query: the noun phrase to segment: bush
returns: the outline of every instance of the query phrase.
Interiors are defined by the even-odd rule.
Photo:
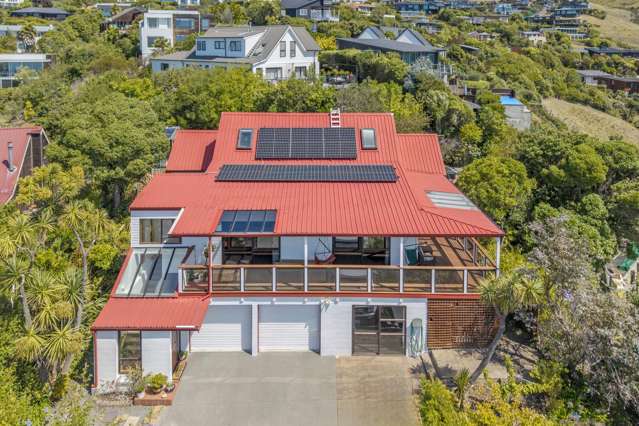
[[[158,393],[162,391],[168,382],[167,376],[161,373],[156,373],[158,374],[151,375],[148,380],[147,386],[148,390],[152,393]]]

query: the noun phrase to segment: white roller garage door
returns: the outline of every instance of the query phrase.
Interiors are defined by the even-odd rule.
[[[209,307],[205,318],[199,331],[192,334],[191,341],[191,350],[195,352],[216,351],[245,351],[250,352],[251,348],[251,306],[226,306],[214,305]]]
[[[260,305],[259,310],[259,351],[320,351],[320,314],[319,305]]]

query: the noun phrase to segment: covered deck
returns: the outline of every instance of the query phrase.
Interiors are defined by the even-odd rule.
[[[331,294],[350,293],[402,293],[411,294],[454,293],[461,294],[478,292],[481,280],[491,273],[498,273],[498,253],[494,262],[484,248],[472,237],[419,237],[416,244],[405,245],[401,238],[399,264],[373,262],[342,263],[347,257],[336,254],[328,263],[320,263],[310,257],[305,249],[305,261],[297,263],[279,262],[262,264],[251,261],[203,265],[184,263],[180,265],[181,275],[179,293],[207,293],[211,294],[246,293],[256,294],[277,293]],[[383,255],[389,260],[390,254]],[[363,256],[357,260],[368,259]],[[377,259],[381,253],[375,253]]]

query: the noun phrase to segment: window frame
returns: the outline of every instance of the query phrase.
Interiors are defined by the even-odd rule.
[[[361,146],[363,150],[374,150],[378,148],[378,146],[376,138],[376,132],[374,128],[362,128],[360,132],[361,142]],[[367,139],[365,136],[365,132],[368,133],[368,132],[372,132],[372,145],[367,144],[365,141]]]
[[[127,370],[123,370],[122,365],[122,361],[136,361],[139,363],[138,367],[142,368],[142,330],[118,330],[118,374],[127,374]],[[135,358],[122,358],[122,335],[132,334],[136,333],[139,337],[139,357]]]
[[[223,50],[225,47],[225,42],[222,40],[215,40],[214,43],[214,49],[219,50]]]
[[[229,50],[233,52],[240,52],[242,49],[240,40],[231,40],[229,43]]]
[[[240,128],[238,131],[238,137],[236,145],[236,149],[241,150],[248,150],[252,149],[253,132],[253,128]],[[249,134],[248,145],[248,146],[243,145],[242,142],[242,136],[248,133]]]
[[[293,40],[289,42],[289,55],[291,58],[296,57],[296,41]]]
[[[202,52],[202,51],[206,51],[207,47],[206,44],[207,46],[206,40],[196,40],[196,50]]]
[[[139,244],[144,245],[180,244],[181,244],[181,237],[173,237],[169,236],[169,231],[175,222],[176,218],[143,218],[139,218],[139,232],[138,240]],[[151,226],[150,236],[148,240],[146,237],[146,226]],[[154,221],[160,221],[159,225],[159,229],[155,230]],[[153,233],[158,233],[159,230],[159,239],[154,239]]]
[[[286,49],[287,51],[286,45],[286,41],[280,41],[279,46],[280,53],[280,57],[286,57]]]

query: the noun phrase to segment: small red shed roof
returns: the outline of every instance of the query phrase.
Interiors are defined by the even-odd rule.
[[[504,232],[477,208],[464,209],[436,206],[427,195],[430,190],[462,196],[461,192],[447,179],[437,136],[433,134],[397,134],[393,115],[388,113],[341,113],[341,126],[355,128],[357,151],[357,158],[345,160],[308,159],[260,160],[255,158],[256,139],[260,128],[279,128],[330,127],[329,113],[223,113],[215,139],[214,155],[205,172],[187,173],[169,173],[156,175],[132,203],[131,209],[184,209],[172,230],[172,236],[212,235],[224,210],[277,210],[275,234],[290,235],[471,236],[501,236]],[[396,182],[245,182],[217,181],[216,177],[222,166],[228,164],[311,164],[315,165],[338,164],[384,164],[393,166],[398,177]],[[377,149],[361,149],[360,129],[375,129]],[[252,149],[238,149],[236,145],[239,129],[253,129]],[[183,164],[202,164],[201,151],[178,148],[177,156],[184,156]],[[181,143],[201,137],[199,133],[183,133]]]
[[[4,128],[0,129],[0,205],[7,203],[14,195],[21,172],[31,135],[41,133],[43,128],[38,126],[33,127],[13,128]],[[10,142],[13,147],[13,160],[15,169],[11,172],[8,160],[8,145]]]
[[[199,330],[207,310],[210,298],[206,296],[182,296],[178,297],[152,298],[126,298],[110,297],[92,326],[92,330],[148,330],[152,329],[159,330]]]

